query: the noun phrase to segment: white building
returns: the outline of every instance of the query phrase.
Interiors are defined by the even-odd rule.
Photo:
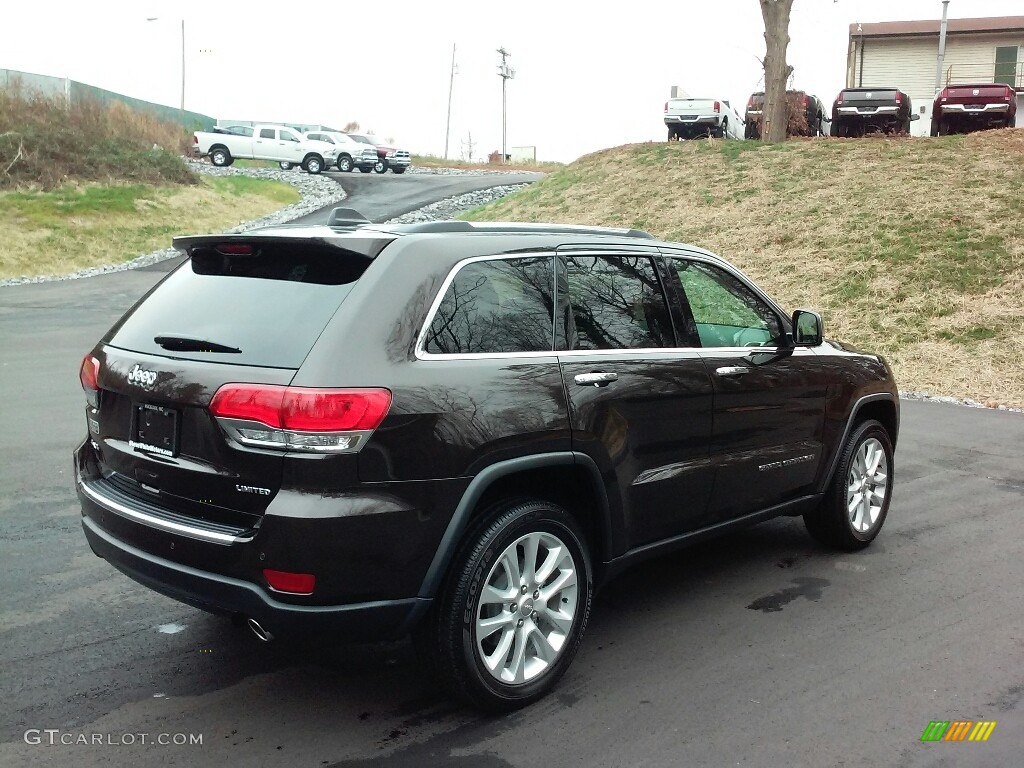
[[[937,90],[936,83],[940,20],[932,20],[850,24],[846,87],[898,87],[909,95],[914,109],[922,118],[911,124],[913,135],[927,135],[929,131],[931,107]],[[1017,126],[1024,126],[1024,16],[948,19],[945,53],[940,80],[941,86],[954,83],[999,82],[1008,84],[1017,90]]]

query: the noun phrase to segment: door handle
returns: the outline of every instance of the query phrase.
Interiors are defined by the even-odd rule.
[[[579,374],[574,377],[575,384],[584,386],[591,385],[597,387],[606,386],[610,383],[617,380],[618,376],[613,372],[592,372],[594,373]]]
[[[723,367],[716,368],[716,375],[723,377],[734,377],[743,375],[749,372],[749,368],[742,366],[727,366]]]

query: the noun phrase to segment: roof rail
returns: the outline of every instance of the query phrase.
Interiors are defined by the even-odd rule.
[[[608,235],[644,239],[657,239],[643,230],[580,225],[504,222],[482,222],[478,223],[456,220],[448,220],[399,225],[401,231],[407,233],[464,233],[473,232],[503,234],[577,234]]]
[[[355,209],[343,207],[337,207],[331,210],[326,226],[339,227],[352,227],[369,224],[369,220]]]

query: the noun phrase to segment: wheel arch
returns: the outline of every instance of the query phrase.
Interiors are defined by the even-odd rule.
[[[836,443],[828,471],[823,478],[819,491],[824,492],[833,478],[841,456],[843,447],[855,427],[864,421],[872,419],[879,421],[889,434],[891,443],[895,451],[899,428],[899,409],[896,397],[890,393],[877,393],[863,396],[856,401],[847,420],[840,439]]]
[[[418,597],[431,598],[438,593],[459,547],[485,510],[501,499],[519,496],[544,499],[563,506],[580,524],[591,546],[595,566],[608,557],[608,549],[611,538],[610,511],[607,493],[596,463],[587,455],[576,452],[566,451],[517,458],[495,463],[480,471],[471,481],[461,498],[444,533],[418,592]]]
[[[311,158],[315,158],[319,160],[322,167],[326,164],[323,156],[319,153],[315,152],[308,152],[304,157],[301,163],[301,166],[305,166]]]

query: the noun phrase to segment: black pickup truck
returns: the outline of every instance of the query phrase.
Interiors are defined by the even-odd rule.
[[[832,132],[835,137],[858,137],[870,133],[887,133],[906,134],[910,132],[910,122],[920,118],[913,112],[910,96],[895,87],[874,87],[872,88],[848,88],[840,92],[834,103],[832,111]]]

